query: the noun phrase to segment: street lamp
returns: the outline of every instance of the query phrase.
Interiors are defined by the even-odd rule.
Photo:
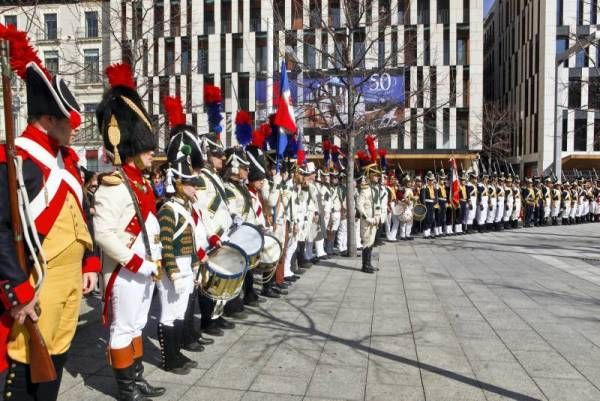
[[[562,124],[559,123],[558,102],[558,73],[559,67],[563,62],[568,60],[572,55],[580,51],[584,51],[598,40],[598,33],[596,32],[580,40],[578,39],[576,43],[561,54],[557,56],[555,64],[555,101],[554,114],[555,128],[554,159],[555,176],[560,180],[562,175]],[[562,113],[560,119],[562,122]]]

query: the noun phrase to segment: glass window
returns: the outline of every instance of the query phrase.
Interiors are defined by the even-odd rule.
[[[44,64],[47,70],[53,75],[55,75],[59,74],[59,64],[58,51],[45,51],[44,54]]]
[[[574,145],[574,151],[586,151],[587,145],[587,120],[584,118],[575,118]]]
[[[18,27],[17,24],[17,16],[15,15],[5,15],[4,18],[4,22],[6,26],[11,25]]]
[[[557,25],[559,26],[563,25],[563,18],[564,0],[557,0],[557,7],[556,5],[557,13]]]
[[[48,40],[53,40],[57,39],[57,14],[53,13],[55,14],[45,14],[44,16],[45,28],[45,39]]]
[[[580,78],[574,77],[569,77],[568,101],[568,108],[580,108],[581,104],[581,82]]]
[[[86,38],[95,38],[99,36],[98,25],[98,11],[91,11],[85,12],[86,30]]]
[[[179,0],[171,0],[170,2],[171,8],[170,12],[171,17],[170,22],[170,36],[179,36],[181,29],[181,18],[180,5]]]
[[[560,36],[557,38],[556,51],[557,57],[561,55],[567,50],[569,41],[568,37]],[[564,62],[564,67],[568,67],[568,60]]]
[[[85,49],[84,52],[84,79],[85,83],[93,83],[100,82],[99,61],[99,49]]]
[[[449,0],[438,0],[437,5],[437,20],[438,24],[448,24],[449,22]]]
[[[154,8],[154,35],[155,37],[159,37],[163,36],[164,32],[164,6],[161,2],[160,4],[156,4]]]
[[[165,69],[164,73],[167,75],[173,75],[174,73],[175,53],[175,49],[174,42],[173,38],[168,38],[165,42]]]
[[[198,38],[198,52],[197,69],[199,74],[208,74],[208,38],[204,36]]]

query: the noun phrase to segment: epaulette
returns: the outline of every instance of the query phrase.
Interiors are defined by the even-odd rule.
[[[115,186],[120,184],[123,182],[123,178],[121,174],[117,171],[113,172],[113,173],[106,175],[102,178],[101,185],[110,186]]]

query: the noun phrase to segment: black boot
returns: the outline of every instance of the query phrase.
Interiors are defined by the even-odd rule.
[[[135,384],[138,390],[143,396],[152,398],[155,397],[159,397],[166,393],[166,389],[163,387],[155,387],[149,384],[143,376],[144,371],[144,367],[142,361],[142,357],[134,360],[135,380]]]
[[[158,335],[161,351],[162,368],[166,371],[180,375],[185,375],[190,373],[190,369],[185,366],[183,361],[178,357],[179,348],[178,339],[175,326],[167,326],[159,323],[158,328]]]
[[[118,401],[150,401],[150,399],[145,397],[141,392],[136,382],[136,369],[135,364],[133,364],[127,368],[119,369],[113,368],[114,374],[117,384],[118,393],[117,398]]]
[[[374,271],[379,271],[379,268],[373,265],[372,262],[372,256],[373,248],[372,246],[368,248],[368,254],[367,259],[368,267],[372,269]]]
[[[195,352],[199,352],[204,349],[203,345],[208,345],[214,343],[214,340],[205,338],[202,337],[201,333],[196,330],[194,322],[194,312],[195,308],[194,299],[194,295],[189,295],[188,303],[184,318],[183,325],[182,348],[188,351]]]
[[[366,273],[370,273],[370,274],[374,273],[374,270],[369,267],[369,261],[368,257],[369,253],[369,248],[363,248],[361,256],[362,256],[362,271]]]
[[[174,323],[177,344],[176,346],[177,352],[177,356],[179,360],[183,365],[185,367],[189,369],[193,369],[198,367],[198,363],[185,356],[181,351],[184,327],[184,323],[183,320],[175,320]],[[204,346],[200,345],[201,349],[200,351],[204,350]]]
[[[306,244],[303,240],[302,242],[298,242],[297,249],[297,255],[298,265],[300,268],[307,269],[311,267],[312,267],[313,263],[305,259],[305,250]]]

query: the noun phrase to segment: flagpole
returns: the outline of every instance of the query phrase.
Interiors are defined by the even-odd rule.
[[[268,17],[266,21],[267,29],[267,68],[266,91],[266,119],[272,114],[273,110],[273,96],[274,56],[273,52],[274,44],[274,34],[273,25],[271,20],[272,19]]]

